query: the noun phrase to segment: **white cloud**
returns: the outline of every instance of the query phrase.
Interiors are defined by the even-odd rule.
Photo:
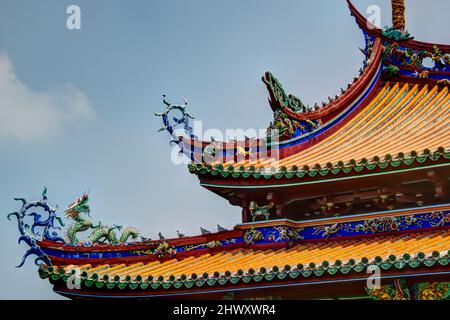
[[[89,103],[87,96],[77,88],[70,84],[42,92],[38,92],[33,90],[28,87],[16,77],[12,63],[5,53],[0,52],[0,139],[17,139],[23,141],[36,141],[48,138],[61,133],[62,129],[69,124],[78,121],[91,120],[95,118],[95,114]]]

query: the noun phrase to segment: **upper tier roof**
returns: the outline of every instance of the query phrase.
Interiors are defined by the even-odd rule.
[[[203,176],[242,177],[274,176],[301,177],[313,171],[318,178],[329,172],[336,174],[341,171],[349,173],[359,166],[363,169],[390,168],[389,164],[398,167],[397,162],[412,166],[430,161],[446,159],[450,161],[450,96],[448,87],[401,83],[395,82],[385,84],[373,99],[350,121],[340,126],[338,130],[311,147],[275,162],[265,159],[253,161],[247,160],[236,163],[226,163],[222,165],[191,165],[190,170]],[[317,175],[317,171],[323,171],[321,175]]]
[[[434,151],[441,147],[450,147],[449,139],[450,135],[449,124],[450,98],[448,87],[440,88],[436,86],[403,84],[399,83],[387,83],[372,101],[354,119],[343,126],[335,133],[310,148],[283,159],[278,164],[278,168],[282,167],[291,168],[292,166],[303,167],[304,165],[313,166],[317,163],[324,166],[329,162],[334,164],[340,161],[347,162],[353,159],[360,160],[364,158],[372,160],[374,156],[396,155],[400,152],[410,155],[413,150],[421,152],[426,149]],[[267,160],[252,162],[247,160],[234,165],[238,167],[265,167],[266,164],[271,164]]]
[[[274,116],[282,119],[281,123],[289,128],[296,127],[296,121],[302,126],[317,120],[319,124],[306,133],[286,137],[278,142],[269,142],[269,146],[275,146],[278,151],[265,156],[259,156],[258,141],[247,141],[241,144],[233,142],[218,145],[216,151],[224,156],[208,163],[198,156],[208,143],[184,140],[185,145],[193,151],[193,161],[189,170],[205,178],[248,177],[261,177],[302,176],[313,171],[314,175],[322,176],[328,172],[342,170],[347,173],[356,167],[370,168],[380,166],[384,169],[389,165],[379,164],[401,161],[408,166],[424,163],[426,158],[432,161],[444,157],[446,163],[450,159],[449,122],[450,98],[448,92],[450,84],[450,46],[416,41],[405,31],[388,28],[382,30],[369,23],[349,0],[351,13],[364,33],[366,41],[366,61],[360,75],[343,95],[317,111],[300,113],[294,112],[291,100],[293,96],[287,96],[278,81],[269,74],[264,77],[269,89],[271,106],[275,110],[281,110]],[[423,61],[429,57],[434,66],[425,66]]]

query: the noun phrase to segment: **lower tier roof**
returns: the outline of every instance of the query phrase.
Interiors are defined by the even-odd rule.
[[[371,238],[325,241],[299,244],[289,249],[265,250],[239,249],[212,254],[206,254],[181,260],[174,259],[162,262],[109,265],[105,264],[94,267],[88,264],[80,266],[41,266],[40,270],[41,278],[50,277],[51,281],[65,280],[78,270],[85,285],[111,289],[118,288],[165,289],[190,289],[194,283],[198,286],[234,285],[239,282],[280,280],[286,278],[294,282],[296,278],[340,274],[347,274],[352,271],[364,272],[369,264],[378,264],[385,270],[390,269],[416,268],[422,264],[430,268],[438,261],[442,264],[449,263],[450,233],[447,229],[438,231],[380,236]]]

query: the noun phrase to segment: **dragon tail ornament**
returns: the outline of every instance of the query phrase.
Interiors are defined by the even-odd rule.
[[[34,201],[30,202],[23,198],[14,198],[14,200],[21,202],[22,206],[20,210],[7,215],[8,220],[11,221],[13,216],[16,218],[20,235],[18,241],[19,244],[23,242],[27,244],[29,248],[23,256],[21,261],[17,267],[22,267],[29,256],[34,255],[36,256],[35,263],[37,265],[44,263],[48,265],[52,265],[50,258],[44,253],[39,245],[39,241],[45,240],[57,242],[64,242],[63,238],[58,234],[62,227],[64,227],[64,223],[60,216],[58,216],[57,211],[58,208],[52,208],[47,202],[47,188],[44,188],[42,195],[42,199],[38,201]],[[44,212],[43,214],[33,211],[38,209]]]

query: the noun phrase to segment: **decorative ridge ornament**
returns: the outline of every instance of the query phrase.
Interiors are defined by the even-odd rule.
[[[87,247],[97,244],[102,244],[108,241],[110,245],[117,245],[126,244],[129,239],[135,240],[140,237],[143,242],[149,240],[142,237],[137,229],[130,227],[125,228],[118,239],[114,231],[116,229],[122,230],[122,226],[113,225],[113,227],[105,226],[100,222],[95,227],[90,220],[85,218],[81,215],[84,213],[89,216],[90,209],[88,203],[89,198],[86,192],[74,201],[63,211],[66,217],[75,222],[66,228],[65,239],[58,233],[65,225],[61,216],[57,212],[59,207],[53,208],[47,203],[47,188],[44,188],[41,200],[30,202],[23,198],[14,198],[14,200],[22,202],[22,206],[19,211],[8,214],[7,217],[10,222],[12,217],[16,217],[20,235],[17,243],[25,242],[30,247],[24,255],[20,263],[17,267],[22,267],[26,261],[27,257],[31,255],[36,255],[35,264],[38,265],[44,263],[49,266],[52,266],[52,261],[42,247],[41,241],[53,242],[53,244],[61,244],[65,246],[74,246],[79,245]],[[85,241],[79,241],[76,236],[79,233],[90,229],[94,229]],[[45,212],[46,216],[40,213],[34,212],[29,213],[30,210],[35,210],[38,209]]]
[[[405,0],[391,0],[392,6],[392,27],[385,27],[382,31],[382,35],[385,37],[395,41],[406,41],[414,38],[410,34],[410,33],[405,30],[406,25],[405,20]]]
[[[397,66],[390,64],[391,65],[385,66],[384,65],[383,70],[386,74],[388,78],[391,78],[398,75],[400,71],[400,70]]]
[[[177,253],[177,251],[175,247],[171,246],[165,241],[156,246],[158,247],[154,249],[153,254],[157,256],[157,257],[161,259],[167,256],[168,257],[174,257]]]
[[[312,111],[316,108],[308,108],[300,99],[293,95],[287,95],[278,79],[274,77],[271,72],[266,72],[264,77],[262,79],[266,85],[270,95],[269,102],[274,113],[274,122],[271,122],[268,128],[268,136],[272,135],[274,131],[279,133],[280,136],[289,137],[299,136],[313,131],[319,129],[322,123],[320,119],[295,120],[288,116],[285,110],[287,109],[292,112],[297,113],[307,113]]]
[[[386,26],[382,31],[382,35],[385,37],[395,41],[405,41],[414,39],[409,32],[395,28],[396,27],[388,27]]]
[[[258,204],[254,201],[252,201],[249,206],[250,214],[252,218],[253,223],[258,217],[262,217],[266,220],[269,220],[270,214],[270,210],[274,207],[274,203],[272,202],[267,205],[263,206],[258,206]]]
[[[185,155],[192,159],[191,152],[185,150],[182,140],[182,136],[184,135],[190,138],[194,138],[196,137],[192,134],[193,130],[190,124],[190,120],[194,120],[195,116],[187,111],[188,101],[185,99],[183,99],[183,104],[179,105],[175,105],[171,103],[166,99],[166,95],[163,95],[163,102],[166,107],[165,111],[161,113],[153,113],[157,117],[162,117],[164,126],[157,131],[160,132],[166,131],[170,134],[171,138],[169,143],[171,146],[176,145],[180,148],[179,155]],[[169,114],[175,111],[180,113],[181,117],[174,117],[170,118]],[[182,128],[182,134],[176,133]]]
[[[85,193],[80,197],[73,202],[63,211],[66,217],[74,221],[66,230],[65,237],[66,244],[75,245],[79,244],[79,241],[77,237],[78,233],[86,231],[90,229],[95,229],[101,227],[101,222],[96,226],[93,225],[92,221],[83,217],[82,214],[85,213],[90,218],[90,208],[88,203],[89,199],[88,195]]]
[[[12,216],[16,217],[17,219],[20,236],[17,243],[25,242],[30,247],[24,255],[21,262],[17,267],[19,268],[23,266],[28,256],[32,255],[36,255],[35,264],[38,265],[42,262],[50,266],[52,263],[48,256],[44,253],[38,244],[37,241],[47,240],[57,242],[65,242],[58,234],[58,232],[64,225],[62,218],[58,216],[57,211],[58,208],[52,208],[47,202],[47,188],[44,188],[42,195],[42,200],[30,202],[23,198],[14,198],[14,200],[22,202],[22,207],[19,211],[8,214],[7,217],[10,222]],[[48,215],[45,220],[41,214],[34,212],[29,213],[27,211],[38,208],[42,209]],[[25,221],[31,217],[33,217],[33,221],[31,225]],[[36,230],[38,227],[43,229],[42,233]]]
[[[88,202],[89,199],[86,193],[69,205],[67,209],[63,210],[66,216],[75,222],[67,228],[65,237],[66,244],[74,246],[81,245],[87,247],[97,244],[103,244],[107,242],[111,245],[115,246],[126,243],[130,238],[134,241],[140,237],[143,241],[146,239],[141,237],[140,233],[137,229],[130,227],[125,228],[119,238],[117,236],[115,230],[122,230],[122,226],[116,225],[111,226],[105,225],[100,221],[97,225],[93,225],[92,221],[83,217],[81,213],[86,213],[86,215],[90,217],[90,208]],[[79,241],[76,234],[92,229],[92,231],[85,241]]]
[[[293,95],[287,95],[284,90],[282,84],[275,78],[271,72],[266,72],[264,77],[262,79],[266,85],[269,91],[271,99],[270,103],[273,109],[281,107],[281,108],[285,107],[290,109],[291,111],[299,113],[309,111],[300,99]]]

